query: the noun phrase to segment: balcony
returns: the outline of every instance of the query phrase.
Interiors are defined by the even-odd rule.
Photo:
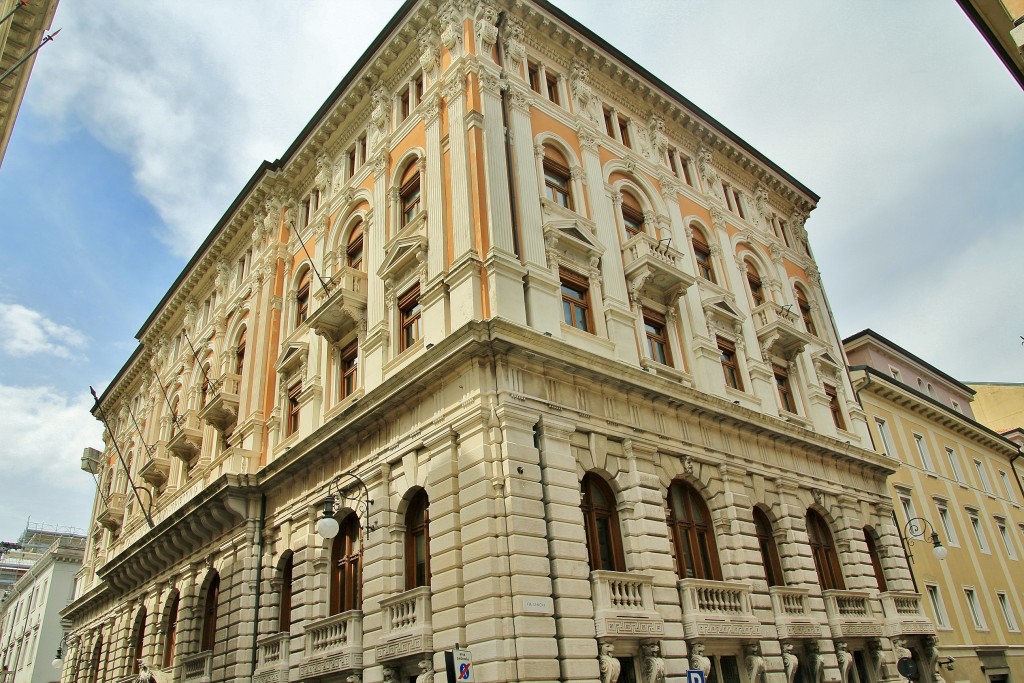
[[[695,277],[685,272],[683,268],[685,256],[680,252],[644,233],[640,233],[625,243],[622,248],[625,275],[630,285],[631,294],[634,298],[643,290],[653,298],[664,301],[665,297],[681,293],[695,282]]]
[[[597,631],[597,637],[631,637],[642,638],[665,635],[664,620],[656,610],[653,595],[653,578],[649,575],[636,572],[625,573],[601,570],[591,571],[591,582]]]
[[[808,589],[779,586],[772,586],[770,591],[777,633],[780,640],[802,638],[821,638],[821,626],[814,618],[810,609]]]
[[[106,500],[100,499],[100,506],[96,517],[96,521],[106,528],[112,531],[119,529],[122,523],[125,511],[126,497],[126,493],[111,493],[107,495]]]
[[[167,443],[167,447],[171,454],[189,464],[197,457],[200,452],[202,444],[202,433],[201,424],[195,410],[189,410],[177,417],[177,425],[172,423],[172,433]]]
[[[287,683],[289,676],[289,632],[280,632],[261,637],[257,642],[258,652],[257,666],[251,683]]]
[[[889,591],[880,594],[884,618],[885,635],[890,638],[905,636],[928,635],[936,635],[935,627],[923,612],[921,595],[915,592],[901,592]]]
[[[876,638],[883,636],[883,622],[875,616],[873,605],[874,600],[869,593],[863,591],[825,590],[823,594],[829,627],[833,639],[863,638]]]
[[[367,303],[367,274],[349,267],[345,267],[326,283],[326,292],[322,286],[315,291],[314,300],[318,306],[307,319],[307,325],[319,335],[334,343],[338,343],[349,333],[365,322]]]
[[[406,591],[393,597],[381,601],[382,623],[381,644],[376,647],[376,658],[378,662],[393,660],[414,655],[433,652],[431,596],[429,585]]]
[[[212,658],[213,654],[212,650],[208,650],[192,655],[186,656],[181,658],[182,683],[210,683],[212,672]]]
[[[802,351],[805,346],[812,342],[813,338],[802,329],[798,314],[790,310],[791,306],[782,306],[774,302],[768,301],[753,309],[752,316],[757,336],[762,349],[773,349],[787,359]]]
[[[142,479],[153,486],[158,487],[164,484],[167,480],[169,476],[170,466],[170,459],[167,455],[167,449],[166,442],[161,441],[156,444],[151,453],[149,458],[142,464],[139,470],[139,474]]]
[[[222,432],[229,430],[237,421],[239,409],[239,398],[241,379],[240,375],[227,373],[217,380],[211,380],[209,393],[207,397],[206,404],[199,412],[199,418]]]
[[[347,670],[361,670],[363,665],[362,622],[362,612],[357,609],[312,622],[306,627],[304,640],[305,646],[300,672],[301,678],[305,680]]]
[[[751,586],[732,582],[714,581],[698,579],[684,579],[677,582],[683,607],[683,621],[685,638],[760,638],[760,624],[753,612],[750,598]]]

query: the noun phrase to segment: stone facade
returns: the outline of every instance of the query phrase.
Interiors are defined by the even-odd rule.
[[[895,463],[871,450],[865,416],[856,401],[803,224],[818,198],[755,150],[547,3],[426,2],[405,6],[373,53],[356,66],[282,160],[263,166],[139,332],[140,346],[97,404],[108,425],[103,452],[88,451],[82,465],[102,481],[79,595],[67,611],[75,644],[63,680],[93,681],[131,677],[138,657],[178,681],[427,681],[444,674],[444,650],[468,648],[479,681],[681,681],[689,668],[705,668],[715,682],[895,680],[896,632],[886,626],[882,603],[903,596],[912,612],[918,604],[899,545],[885,482]],[[880,596],[864,528],[872,529],[891,592]],[[341,531],[332,542],[317,532],[327,497]],[[775,578],[766,577],[767,546],[778,547]],[[668,512],[678,497],[699,520]]]

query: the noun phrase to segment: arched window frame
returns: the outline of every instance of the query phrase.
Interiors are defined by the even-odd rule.
[[[806,515],[807,534],[818,579],[822,590],[845,589],[845,582],[842,572],[831,528],[823,516],[813,508],[809,508]]]
[[[294,554],[290,549],[283,553],[280,563],[280,579],[278,619],[278,632],[289,632],[291,627],[292,607],[292,591],[294,564]]]
[[[132,639],[129,652],[131,658],[128,669],[133,673],[138,673],[139,669],[139,661],[143,659],[145,639],[145,630],[147,615],[147,610],[143,605],[137,613],[133,623]]]
[[[636,190],[627,187],[620,189],[618,205],[619,209],[617,217],[620,223],[620,234],[624,243],[641,234],[646,234],[647,230],[645,214],[647,210],[641,200],[637,196]]]
[[[699,277],[713,284],[718,284],[717,266],[714,251],[712,247],[713,242],[708,239],[707,231],[702,227],[692,222],[689,227],[691,235],[691,245],[693,253],[695,271]]]
[[[312,269],[307,262],[298,268],[293,297],[293,314],[292,319],[296,330],[306,323],[305,322],[311,312],[312,299],[312,291],[311,287],[312,279]]]
[[[366,223],[359,217],[351,227],[346,243],[344,262],[346,267],[352,268],[361,272],[365,272],[364,244],[365,224]]]
[[[163,639],[162,668],[166,670],[173,668],[175,657],[175,652],[177,641],[177,626],[180,603],[180,594],[176,589],[168,601],[165,611],[163,625]]]
[[[200,652],[212,651],[216,643],[217,624],[220,595],[220,578],[217,572],[213,571],[208,579],[204,592],[200,642],[199,646]]]
[[[865,542],[879,592],[883,593],[888,591],[887,581],[878,548],[878,539],[875,530],[868,526],[864,526],[863,530]]]
[[[576,211],[576,200],[574,196],[572,173],[567,159],[564,154],[551,144],[544,144],[541,165],[544,187],[544,197],[549,201],[569,211]]]
[[[405,533],[405,573],[407,590],[430,585],[429,516],[429,499],[425,490],[420,489],[411,498],[405,513],[406,528]]]
[[[573,149],[555,134],[545,133],[535,137],[536,176],[538,183],[538,193],[543,202],[559,211],[571,213],[587,217],[582,167]],[[564,175],[568,180],[568,189],[571,207],[567,208],[549,198],[545,166]]]
[[[785,575],[780,558],[774,525],[766,512],[760,506],[755,506],[752,511],[754,524],[766,580],[769,586],[786,586]]]
[[[808,289],[801,283],[794,284],[794,295],[798,310],[802,319],[805,331],[812,335],[817,336],[817,324],[814,318],[814,308],[811,303],[812,299],[808,295]]]
[[[331,554],[329,598],[329,614],[334,615],[361,608],[362,592],[362,571],[361,542],[359,520],[354,512],[350,512],[341,519],[339,532],[332,542]]]
[[[244,376],[245,357],[247,341],[247,326],[243,325],[237,335],[234,350],[234,363],[233,372],[240,377]]]
[[[581,502],[590,567],[592,571],[602,570],[622,572],[626,571],[626,567],[615,495],[608,483],[596,473],[591,472],[584,475],[581,485]]]
[[[677,478],[670,484],[666,498],[666,517],[675,558],[677,575],[682,579],[691,578],[721,581],[722,576],[713,521],[709,508],[697,489],[687,482]]]
[[[766,289],[762,279],[760,268],[753,258],[748,255],[742,259],[745,280],[751,308],[757,308],[771,299]]]

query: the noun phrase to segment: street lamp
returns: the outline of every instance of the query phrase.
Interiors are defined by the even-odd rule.
[[[54,669],[60,671],[63,667],[63,656],[67,650],[77,642],[77,636],[70,633],[65,632],[58,645],[55,657],[51,662]]]
[[[904,533],[907,538],[908,544],[912,545],[917,540],[923,539],[930,528],[930,539],[933,545],[932,552],[933,556],[938,560],[944,560],[948,555],[948,550],[942,543],[934,527],[925,519],[920,517],[916,517],[909,520],[905,526]]]
[[[345,491],[348,487],[342,487],[341,483],[347,479],[351,479],[358,487],[354,500],[357,514],[362,510],[361,518],[367,518],[365,526],[367,531],[374,531],[377,526],[370,523],[368,519],[372,502],[367,485],[359,476],[351,472],[336,475],[328,484],[328,496],[319,504],[323,506],[322,515],[316,522],[316,533],[326,539],[334,539],[340,531],[340,525],[335,516],[336,512],[335,505],[337,501],[353,497],[345,495]]]

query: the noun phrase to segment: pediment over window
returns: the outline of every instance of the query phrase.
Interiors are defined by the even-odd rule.
[[[842,367],[828,351],[822,351],[812,355],[812,363],[819,377],[833,381],[837,381],[840,376]]]
[[[721,332],[736,335],[740,334],[744,317],[739,313],[730,297],[722,295],[702,300],[703,307],[709,330],[712,335]]]
[[[304,369],[307,363],[308,355],[308,342],[293,341],[287,343],[279,358],[275,368],[280,375],[288,375],[299,369]]]
[[[572,261],[587,263],[602,256],[605,250],[604,246],[598,241],[595,234],[596,230],[594,224],[590,221],[581,217],[568,219],[552,220],[545,223],[543,227],[549,268],[554,266],[560,256]]]
[[[428,244],[426,236],[418,234],[410,234],[396,238],[387,248],[382,264],[377,273],[381,279],[392,279],[412,268],[426,268]]]

